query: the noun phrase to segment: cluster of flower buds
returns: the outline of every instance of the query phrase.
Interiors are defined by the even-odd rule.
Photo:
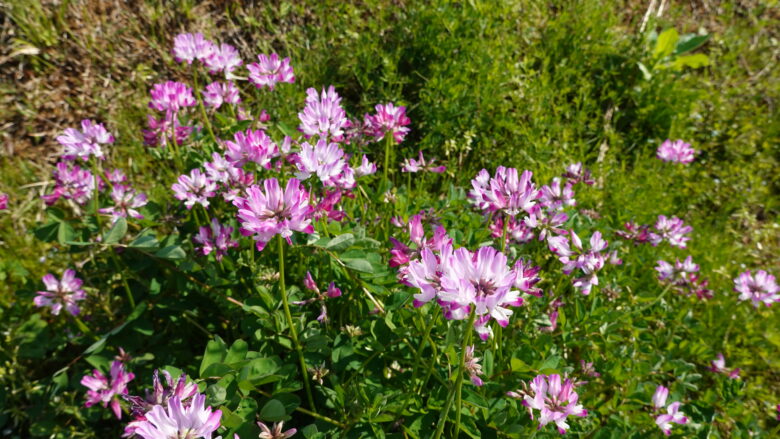
[[[688,295],[695,295],[700,299],[708,299],[713,297],[711,290],[707,288],[708,282],[706,279],[701,279],[698,274],[700,268],[699,265],[694,263],[690,255],[683,261],[677,259],[674,265],[662,260],[658,260],[655,269],[658,273],[659,280],[663,283],[668,284],[679,294]]]
[[[310,272],[307,271],[306,277],[304,279],[303,283],[306,288],[314,293],[315,297],[302,301],[298,301],[292,302],[294,305],[305,306],[315,302],[320,302],[321,310],[320,314],[317,318],[317,321],[324,323],[328,321],[328,317],[326,303],[326,299],[339,297],[342,295],[342,291],[335,285],[335,282],[331,282],[324,293],[320,291]]]
[[[561,381],[561,376],[557,374],[550,375],[537,375],[528,386],[524,381],[522,390],[507,392],[507,396],[522,400],[522,404],[526,407],[532,420],[534,419],[534,410],[540,411],[538,429],[542,428],[549,423],[554,423],[560,434],[565,434],[569,427],[567,420],[568,416],[586,417],[588,412],[578,402],[579,396],[575,389],[575,385],[568,377]]]
[[[572,284],[585,295],[590,294],[593,286],[598,284],[598,272],[604,267],[606,262],[615,265],[623,263],[618,257],[616,251],[607,252],[608,242],[603,239],[599,231],[594,232],[590,239],[590,250],[585,250],[579,237],[572,229],[567,236],[558,236],[552,237],[547,240],[549,248],[559,259],[564,264],[563,271],[567,276],[578,270],[582,276],[573,279]]]

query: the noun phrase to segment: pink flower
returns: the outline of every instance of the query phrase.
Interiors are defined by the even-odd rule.
[[[243,63],[238,52],[234,47],[228,44],[223,43],[218,46],[215,45],[211,53],[203,61],[205,65],[209,70],[209,73],[214,74],[221,72],[224,72],[227,79],[231,79],[231,72]]]
[[[219,409],[213,412],[211,407],[205,407],[205,394],[196,394],[189,406],[185,407],[178,396],[171,397],[166,409],[161,405],[155,405],[145,416],[146,420],[139,423],[135,433],[145,439],[164,439],[177,438],[196,439],[200,438],[211,439],[213,434],[220,426],[220,421],[222,413]]]
[[[617,257],[615,252],[606,253],[608,242],[603,239],[599,231],[594,232],[590,240],[590,250],[585,250],[579,237],[573,230],[569,232],[571,239],[571,246],[568,237],[564,236],[547,237],[548,248],[556,255],[563,264],[563,273],[569,275],[576,270],[580,271],[583,276],[573,279],[572,285],[586,295],[590,294],[593,286],[598,285],[598,278],[597,274],[604,266],[606,262],[616,265],[622,263]]]
[[[662,412],[665,406],[669,390],[663,386],[658,386],[652,398],[653,405],[657,413],[660,412],[662,413],[655,415],[655,422],[664,433],[666,435],[671,435],[671,424],[676,423],[682,425],[688,423],[688,418],[683,415],[685,414],[679,411],[680,402],[673,402],[666,407],[667,411],[666,414]]]
[[[225,141],[226,150],[225,157],[229,161],[236,167],[241,167],[248,162],[253,162],[267,169],[271,168],[271,160],[279,155],[279,151],[277,146],[267,134],[262,130],[252,130],[251,128],[243,132],[239,131],[234,134],[234,141]]]
[[[632,240],[637,245],[641,243],[649,242],[650,238],[649,227],[648,225],[639,225],[632,221],[624,223],[624,230],[617,231],[616,234],[618,237],[628,240]]]
[[[534,409],[540,412],[538,430],[551,422],[555,423],[560,434],[565,434],[569,426],[566,421],[568,416],[574,416],[583,417],[587,416],[587,411],[578,402],[578,395],[572,382],[567,377],[562,384],[560,375],[554,374],[550,375],[537,375],[530,384],[530,389],[514,392],[509,392],[508,395],[515,398],[523,398],[522,404],[528,408],[529,414],[534,420]]]
[[[294,305],[303,306],[308,305],[315,302],[319,302],[321,311],[317,319],[321,323],[328,321],[327,313],[326,300],[328,298],[336,298],[342,296],[342,291],[332,281],[329,285],[326,292],[322,293],[311,275],[311,273],[307,271],[306,275],[303,282],[304,286],[309,290],[315,293],[316,297],[301,301],[292,302]]]
[[[739,368],[732,369],[726,368],[724,355],[722,353],[718,353],[716,359],[711,361],[711,367],[709,368],[712,372],[722,374],[728,375],[729,378],[734,379],[739,378],[739,374],[740,370]]]
[[[229,248],[238,246],[238,242],[232,239],[231,234],[234,228],[220,224],[217,218],[212,218],[210,226],[204,226],[200,227],[197,235],[193,237],[194,241],[202,246],[199,250],[205,256],[214,251],[217,262],[221,260],[226,253]]]
[[[87,395],[86,407],[90,407],[95,404],[101,403],[104,408],[109,405],[118,419],[121,419],[122,412],[118,397],[128,394],[127,385],[135,377],[133,373],[126,371],[123,362],[114,360],[110,369],[110,377],[106,377],[99,370],[95,369],[92,375],[86,375],[81,379],[81,384],[88,388]]]
[[[66,129],[63,134],[57,137],[57,141],[65,148],[61,157],[66,160],[72,160],[79,158],[85,161],[92,155],[99,159],[104,159],[104,154],[102,150],[101,145],[114,143],[114,137],[107,131],[103,125],[87,119],[81,121],[82,131],[71,128]]]
[[[377,141],[381,141],[388,132],[392,135],[396,144],[402,143],[410,130],[407,126],[410,124],[410,120],[406,115],[406,106],[396,106],[391,102],[386,104],[379,104],[375,106],[376,114],[372,115],[367,114],[364,116],[366,129],[373,134]]]
[[[127,177],[123,171],[116,168],[111,171],[105,172],[105,177],[110,183],[114,185],[123,184],[127,182]]]
[[[442,173],[446,171],[446,166],[432,166],[436,159],[432,159],[426,163],[422,151],[419,151],[418,160],[408,158],[404,160],[401,170],[404,172],[414,173],[421,172],[425,172]]]
[[[649,236],[649,240],[653,246],[656,246],[665,240],[671,245],[682,249],[686,248],[686,242],[691,239],[686,235],[692,232],[693,228],[684,224],[683,220],[675,216],[668,218],[663,215],[659,215],[656,223],[654,227],[655,232],[650,232]]]
[[[658,273],[659,280],[663,283],[671,284],[673,288],[677,293],[686,295],[695,294],[699,299],[708,298],[712,298],[712,294],[711,290],[707,289],[708,281],[700,279],[698,272],[700,267],[692,261],[692,257],[688,256],[683,262],[677,259],[674,266],[662,260],[657,261],[657,265],[655,268]]]
[[[137,219],[143,219],[144,217],[137,209],[147,205],[147,196],[143,193],[138,193],[130,186],[121,184],[117,184],[112,188],[111,197],[114,204],[112,207],[98,209],[100,213],[106,214],[112,216],[112,223],[117,221],[120,217],[124,218],[131,217]]]
[[[159,120],[150,115],[147,116],[147,120],[149,129],[141,131],[144,139],[144,144],[148,146],[166,146],[169,139],[172,138],[172,123],[175,128],[175,143],[180,146],[193,131],[193,127],[181,125],[177,117],[172,114],[168,114]]]
[[[292,66],[291,66],[289,57],[280,60],[278,54],[274,53],[269,56],[262,54],[258,55],[259,63],[252,63],[246,66],[249,71],[249,81],[258,88],[267,87],[272,91],[278,82],[288,83],[295,83],[295,78]]]
[[[189,34],[191,33],[178,34],[174,39],[173,55],[177,62],[186,62],[190,65],[196,59],[202,61],[210,56],[215,49],[214,43],[205,39],[201,33]]]
[[[770,307],[772,303],[780,301],[780,290],[774,276],[763,270],[758,270],[754,276],[749,269],[734,279],[734,291],[740,293],[738,300],[743,301],[748,300],[752,301],[754,306],[757,307],[762,303]]]
[[[262,250],[275,234],[279,234],[290,242],[293,231],[301,232],[310,234],[314,232],[310,217],[312,209],[309,205],[309,197],[307,192],[303,189],[299,180],[291,178],[283,192],[275,178],[263,180],[263,187],[253,185],[246,189],[246,198],[239,197],[232,201],[238,209],[238,218],[241,224],[241,233],[245,236],[252,236],[257,243],[258,250]]]
[[[491,177],[484,168],[472,182],[473,188],[469,194],[472,203],[480,209],[489,212],[499,211],[513,217],[523,211],[530,213],[536,202],[538,193],[532,180],[532,172],[525,170],[518,179],[518,169],[501,167],[497,168],[495,177]]]
[[[236,86],[232,81],[225,82],[227,83],[213,82],[208,85],[202,93],[204,103],[208,106],[218,109],[224,103],[232,105],[240,103],[241,101],[238,88]]]
[[[155,84],[151,91],[151,100],[148,105],[152,109],[172,114],[178,113],[182,108],[195,106],[197,103],[192,94],[192,90],[183,83],[171,81]]]
[[[539,201],[541,206],[549,210],[561,210],[566,207],[573,206],[577,203],[574,198],[573,183],[568,182],[562,187],[560,178],[555,177],[550,185],[541,187]]]
[[[0,210],[7,210],[8,206],[8,201],[9,197],[8,194],[4,193],[0,193]]]
[[[668,139],[659,146],[656,157],[666,162],[673,162],[687,164],[691,163],[694,159],[695,151],[690,144],[681,140],[677,140],[673,142]]]
[[[565,171],[562,175],[562,177],[567,179],[567,183],[575,184],[580,183],[584,183],[588,185],[592,185],[595,184],[595,180],[593,180],[590,170],[584,168],[582,163],[578,162],[567,166]]]
[[[370,162],[367,156],[363,155],[362,158],[361,165],[355,169],[355,176],[360,177],[375,174],[377,170],[377,164]]]
[[[294,161],[298,171],[295,176],[301,180],[307,180],[311,174],[315,174],[325,186],[335,186],[337,178],[344,171],[347,164],[344,158],[344,151],[335,143],[329,143],[323,139],[319,139],[314,147],[305,141],[301,146],[301,150]]]
[[[216,183],[227,183],[236,177],[240,169],[235,166],[223,156],[216,152],[212,153],[212,161],[204,163],[204,167],[208,178]]]
[[[63,307],[74,316],[80,314],[80,309],[76,302],[86,299],[86,293],[81,287],[83,283],[81,279],[75,277],[75,271],[71,269],[66,269],[60,281],[52,274],[45,275],[42,279],[46,287],[46,291],[38,291],[36,296],[33,301],[36,307],[50,307],[52,315],[58,315]]]
[[[297,114],[302,124],[298,127],[304,134],[306,138],[316,135],[322,138],[329,137],[338,142],[344,134],[344,130],[348,125],[348,121],[344,110],[341,106],[341,99],[336,92],[334,87],[330,86],[327,91],[323,89],[320,95],[314,88],[307,89],[306,105],[303,111]]]
[[[187,383],[186,374],[182,374],[175,383],[170,373],[162,369],[162,373],[165,378],[163,383],[159,378],[159,371],[155,370],[153,376],[153,388],[152,392],[146,391],[145,397],[124,395],[124,397],[131,405],[130,411],[135,419],[126,426],[122,437],[132,437],[137,429],[146,421],[146,415],[153,407],[160,405],[166,410],[171,398],[176,397],[181,401],[183,406],[186,407],[190,405],[192,397],[196,395],[198,391],[197,385],[193,382]]]
[[[95,183],[95,179],[93,175],[89,170],[80,168],[78,165],[69,166],[66,162],[58,162],[53,173],[55,181],[55,186],[53,192],[42,197],[47,205],[53,205],[60,198],[70,199],[80,205],[84,204],[91,199],[94,193]]]
[[[506,230],[506,243],[514,242],[520,244],[528,242],[534,239],[535,236],[532,227],[527,226],[525,221],[519,221],[509,215]],[[492,237],[499,239],[504,235],[504,218],[500,215],[496,215],[492,223],[488,225]]]
[[[470,375],[470,379],[475,386],[479,387],[484,384],[480,376],[483,374],[482,367],[479,363],[481,358],[474,356],[474,351],[475,347],[472,345],[466,347],[464,366],[464,370]]]
[[[196,168],[191,171],[190,175],[183,174],[179,176],[178,182],[172,185],[172,189],[174,192],[174,197],[183,202],[189,211],[196,204],[200,204],[205,208],[209,208],[209,204],[208,198],[215,196],[216,184],[203,174],[201,170]]]
[[[273,429],[271,429],[265,424],[261,422],[256,423],[262,430],[259,436],[260,439],[286,439],[291,437],[297,433],[297,429],[293,428],[283,432],[282,433],[284,421],[281,421],[273,424]]]

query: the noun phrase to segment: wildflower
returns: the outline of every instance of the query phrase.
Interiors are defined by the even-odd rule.
[[[298,113],[301,124],[299,128],[307,138],[316,135],[323,138],[330,136],[330,138],[337,141],[341,139],[348,124],[345,112],[341,105],[341,99],[336,92],[334,87],[330,86],[327,91],[323,89],[320,95],[314,88],[307,89],[306,105],[302,112]]]
[[[598,278],[597,274],[604,266],[606,262],[616,265],[623,263],[617,257],[615,252],[605,253],[608,243],[597,230],[590,238],[590,250],[584,250],[581,239],[573,231],[570,231],[571,245],[569,243],[569,238],[565,236],[554,236],[547,239],[549,249],[558,256],[559,260],[564,264],[563,269],[564,274],[569,275],[579,269],[584,276],[573,279],[572,284],[585,295],[590,294],[593,286],[598,284]]]
[[[173,55],[177,62],[186,62],[190,65],[195,59],[202,61],[210,56],[215,48],[214,43],[204,38],[203,34],[199,33],[192,34],[186,33],[177,35],[174,39]]]
[[[649,240],[652,245],[656,246],[665,240],[671,245],[682,249],[686,248],[686,242],[691,239],[687,235],[694,229],[684,224],[683,220],[675,216],[668,218],[663,215],[659,215],[654,227],[655,232],[649,232]]]
[[[200,227],[197,235],[193,237],[193,241],[201,245],[199,250],[205,257],[213,251],[217,261],[221,261],[222,257],[226,254],[229,248],[238,246],[238,242],[232,239],[231,234],[233,230],[232,227],[220,224],[217,218],[212,218],[210,226],[204,226]]]
[[[694,159],[695,151],[690,144],[681,140],[677,140],[673,142],[668,139],[659,146],[656,157],[665,162],[673,162],[687,164],[691,163]]]
[[[479,364],[480,358],[474,356],[474,351],[475,347],[472,345],[466,347],[464,366],[464,370],[470,375],[470,379],[475,386],[482,386],[483,382],[479,375],[483,375],[482,366]]]
[[[290,63],[290,57],[280,60],[278,54],[274,53],[269,56],[262,54],[258,55],[259,63],[252,63],[246,66],[249,71],[249,81],[258,88],[267,87],[272,91],[278,82],[288,83],[295,83],[295,78],[293,69]]]
[[[222,195],[224,200],[231,203],[250,186],[254,184],[254,174],[250,172],[247,172],[240,168],[235,168],[235,174],[231,171],[229,174],[229,179],[223,187],[224,191]]]
[[[172,137],[175,131],[175,144],[182,144],[193,131],[193,127],[181,125],[177,117],[171,114],[164,117],[159,120],[150,115],[147,116],[147,120],[149,129],[142,130],[142,134],[144,139],[144,144],[148,146],[166,146],[168,141]]]
[[[193,97],[192,90],[183,83],[171,81],[155,84],[151,91],[151,100],[148,107],[155,110],[172,114],[177,114],[182,108],[195,106],[197,102]]]
[[[580,362],[581,367],[583,375],[589,377],[601,377],[600,373],[598,373],[594,367],[592,362],[585,362],[587,361],[581,359]]]
[[[559,314],[558,309],[564,305],[563,300],[559,297],[552,301],[549,305],[549,311],[548,315],[549,325],[541,327],[539,331],[546,332],[554,332],[557,328],[557,322]]]
[[[418,214],[411,217],[408,224],[408,230],[411,242],[416,248],[411,248],[391,236],[390,240],[393,244],[393,249],[390,251],[391,257],[389,265],[395,267],[407,265],[410,261],[417,258],[425,248],[429,248],[433,251],[441,253],[446,247],[451,247],[452,241],[443,227],[439,226],[435,229],[434,234],[432,239],[427,239],[422,225],[422,216]],[[405,270],[400,273],[402,278]]]
[[[436,159],[432,159],[426,163],[422,151],[419,151],[418,158],[417,160],[409,158],[405,159],[402,165],[401,171],[410,173],[425,172],[442,173],[446,171],[446,166],[432,166]]]
[[[47,205],[53,205],[60,198],[70,199],[80,205],[84,204],[92,198],[95,186],[95,179],[93,175],[89,170],[80,168],[78,165],[69,166],[66,162],[58,162],[53,173],[55,182],[55,186],[52,193],[42,196]]]
[[[780,301],[780,290],[774,276],[763,270],[758,270],[754,276],[749,270],[740,274],[734,281],[734,291],[740,293],[738,300],[743,301],[748,300],[752,301],[754,306],[757,307],[762,303],[770,307],[772,303]]]
[[[260,439],[286,439],[291,437],[297,433],[297,429],[293,428],[286,431],[282,432],[284,422],[282,421],[273,424],[273,429],[271,429],[265,424],[261,422],[257,423],[262,431],[259,436]]]
[[[105,172],[105,177],[110,183],[114,185],[123,184],[127,182],[127,175],[121,170],[116,168],[111,171]]]
[[[542,290],[535,286],[542,279],[538,274],[541,268],[538,266],[533,266],[531,262],[520,258],[515,262],[514,269],[516,276],[514,286],[521,291],[537,297],[542,297]]]
[[[518,221],[513,217],[509,216],[507,220],[506,233],[506,243],[508,244],[513,241],[520,244],[528,242],[534,239],[535,235],[531,227],[528,227],[524,221]],[[501,238],[504,234],[504,225],[505,219],[500,215],[496,215],[493,220],[493,222],[489,225],[489,229],[493,238]]]
[[[116,360],[112,362],[110,370],[110,377],[103,375],[99,370],[95,369],[92,375],[86,375],[81,379],[81,384],[88,388],[87,395],[86,407],[90,407],[95,404],[101,403],[104,408],[109,405],[118,419],[121,419],[122,412],[118,397],[128,393],[127,384],[135,377],[133,373],[127,371],[123,363]]]
[[[301,150],[295,161],[298,171],[295,176],[301,180],[307,180],[311,174],[316,174],[325,186],[335,186],[335,180],[344,170],[347,165],[344,159],[344,151],[335,143],[329,143],[323,139],[319,139],[314,147],[305,141],[301,146]]]
[[[529,414],[534,420],[534,410],[540,411],[538,430],[551,422],[555,423],[560,434],[565,434],[569,426],[566,421],[568,416],[574,416],[583,417],[587,416],[587,411],[578,402],[578,395],[571,380],[566,378],[562,384],[560,375],[553,374],[551,375],[537,375],[530,384],[530,390],[526,389],[516,392],[507,392],[508,396],[523,399],[522,404],[528,408]]]
[[[722,353],[718,353],[716,359],[711,361],[711,367],[709,368],[712,372],[722,374],[728,375],[729,378],[734,379],[739,378],[740,369],[738,368],[732,369],[726,368],[724,355]]]
[[[560,210],[568,206],[573,206],[577,203],[574,199],[573,183],[567,182],[562,188],[560,178],[554,177],[550,185],[544,185],[540,190],[539,202],[541,206],[553,211]]]
[[[8,206],[8,201],[9,197],[8,194],[4,193],[0,193],[0,210],[7,210]]]
[[[595,180],[593,180],[590,170],[584,168],[582,163],[578,162],[567,166],[565,171],[562,175],[562,177],[567,179],[567,182],[572,184],[583,183],[587,185],[591,185],[595,184]]]
[[[512,217],[523,211],[530,213],[535,204],[538,193],[531,179],[533,175],[531,171],[524,171],[518,179],[518,169],[501,167],[497,168],[495,177],[491,177],[484,168],[472,182],[473,189],[469,194],[472,203],[482,210],[493,212],[499,211]]]
[[[218,109],[224,103],[232,105],[239,104],[241,100],[238,89],[233,81],[229,81],[225,83],[213,82],[207,86],[202,93],[204,103],[209,106]]]
[[[308,270],[303,282],[304,286],[309,290],[315,293],[316,297],[302,301],[293,302],[294,305],[303,306],[316,302],[320,302],[321,308],[321,312],[317,319],[320,323],[328,321],[327,310],[325,302],[327,298],[334,298],[342,296],[342,291],[332,281],[329,285],[326,292],[322,293]]]
[[[658,273],[659,280],[664,283],[670,284],[676,292],[687,295],[694,294],[700,298],[711,298],[712,294],[711,290],[707,289],[708,281],[700,279],[698,273],[700,266],[694,263],[690,255],[683,262],[677,259],[674,265],[662,260],[657,261],[657,265],[655,269]]]
[[[257,243],[258,250],[262,250],[274,235],[279,234],[290,242],[293,231],[297,231],[310,234],[314,232],[310,217],[312,209],[309,205],[309,195],[302,187],[299,180],[293,178],[289,180],[284,191],[280,187],[276,178],[263,180],[263,188],[253,185],[246,189],[246,198],[239,197],[232,201],[238,209],[238,218],[241,224],[241,233],[245,236],[252,236]]]
[[[82,131],[72,128],[67,128],[62,135],[58,136],[57,141],[65,148],[61,157],[66,160],[72,160],[79,158],[85,161],[92,155],[99,159],[104,159],[104,154],[102,150],[101,145],[114,143],[114,137],[105,129],[104,125],[95,122],[91,120],[86,119],[81,121]]]
[[[664,433],[666,435],[671,435],[671,424],[674,423],[682,425],[687,423],[688,419],[683,413],[679,411],[680,402],[674,402],[666,406],[666,402],[669,391],[669,389],[659,384],[652,398],[653,405],[657,413],[661,413],[655,415],[655,422]],[[667,410],[666,414],[662,412],[665,406]]]
[[[236,167],[241,167],[248,162],[253,162],[267,169],[271,168],[271,160],[279,154],[278,147],[266,133],[262,130],[252,130],[251,128],[243,132],[239,131],[234,134],[234,141],[226,141],[225,144],[226,149],[225,158],[229,161]]]
[[[377,170],[377,164],[370,162],[367,156],[363,155],[362,158],[361,165],[355,169],[355,176],[360,177],[375,174]]]
[[[616,235],[624,239],[631,240],[636,244],[644,243],[650,241],[650,234],[648,225],[639,225],[632,221],[624,223],[624,230],[617,231]]]
[[[209,179],[217,183],[227,183],[233,179],[238,173],[240,168],[235,167],[232,163],[223,156],[216,152],[212,153],[212,161],[204,163],[204,168]]]
[[[215,196],[216,184],[207,177],[201,170],[196,168],[191,171],[190,175],[183,174],[179,176],[178,182],[172,185],[172,189],[174,192],[174,197],[184,202],[188,210],[192,208],[196,203],[201,205],[205,208],[209,208],[209,204],[208,198]]]
[[[569,217],[566,213],[560,212],[550,209],[543,209],[538,205],[532,207],[529,215],[523,221],[523,226],[526,230],[527,235],[533,239],[533,229],[538,230],[538,239],[541,241],[553,236],[566,234],[566,230],[563,227]]]
[[[76,302],[86,299],[86,293],[81,287],[84,282],[80,279],[75,277],[75,271],[71,269],[66,269],[59,281],[53,274],[47,274],[42,278],[43,282],[46,287],[46,291],[38,291],[36,296],[33,301],[36,307],[50,307],[52,315],[58,315],[63,307],[71,314],[75,316],[80,313],[80,309]]]
[[[308,371],[312,376],[312,380],[316,382],[321,385],[325,384],[324,383],[324,377],[329,374],[329,370],[325,366],[324,361],[321,365],[313,368],[309,368]]]
[[[313,212],[313,217],[318,220],[325,216],[330,221],[340,222],[346,218],[346,212],[336,209],[336,204],[338,204],[342,197],[342,193],[339,189],[334,191],[325,191],[322,197],[318,200]]]
[[[135,430],[146,421],[146,413],[158,405],[166,409],[171,398],[178,397],[184,406],[189,406],[191,398],[197,394],[198,388],[194,382],[187,383],[186,374],[181,374],[175,383],[169,372],[162,370],[165,381],[161,381],[159,377],[159,370],[155,370],[153,374],[153,388],[152,392],[146,391],[145,397],[127,395],[123,397],[131,404],[130,411],[135,419],[126,426],[123,437],[130,437],[135,434]]]
[[[243,63],[238,52],[234,47],[228,44],[223,43],[218,46],[215,44],[211,53],[203,61],[211,74],[215,74],[221,72],[225,73],[226,78],[230,79],[232,77],[231,72]]]
[[[387,133],[391,134],[396,144],[401,143],[410,130],[407,126],[410,124],[410,120],[406,115],[406,106],[396,106],[392,103],[386,104],[379,104],[375,106],[376,114],[372,115],[366,114],[364,118],[366,127],[378,141],[382,140]]]
[[[167,408],[156,404],[145,416],[146,420],[139,423],[135,433],[145,439],[169,439],[173,438],[196,439],[200,438],[211,439],[213,434],[220,426],[220,421],[222,413],[219,409],[213,412],[211,407],[205,407],[205,394],[196,394],[193,398],[191,404],[185,407],[182,402],[180,397],[174,396],[170,398]]]
[[[138,193],[130,186],[122,184],[118,184],[112,187],[111,197],[114,203],[113,206],[99,209],[100,213],[106,214],[111,216],[112,222],[116,222],[119,217],[127,218],[128,216],[137,219],[143,219],[144,217],[137,209],[147,205],[147,196],[143,193]]]

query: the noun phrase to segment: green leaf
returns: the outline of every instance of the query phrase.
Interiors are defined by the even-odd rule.
[[[653,53],[653,57],[656,59],[661,59],[670,55],[674,52],[679,36],[678,32],[673,28],[669,28],[661,33],[658,38]]]
[[[112,227],[105,235],[103,241],[106,244],[114,244],[119,242],[125,235],[128,227],[127,222],[125,218],[119,217]]]
[[[65,222],[61,222],[58,231],[57,237],[59,244],[66,245],[68,241],[73,241],[75,237],[75,231],[69,223]]]
[[[35,237],[44,242],[51,242],[57,239],[58,233],[60,226],[60,221],[53,221],[38,227],[33,231]]]
[[[160,250],[155,253],[155,257],[156,256],[163,259],[174,260],[180,260],[186,258],[186,252],[178,245],[170,245]]]
[[[340,251],[350,246],[354,241],[354,235],[351,233],[344,233],[346,234],[339,235],[331,239],[328,243],[324,245],[324,248],[329,249],[335,251]]]
[[[707,55],[699,53],[691,55],[686,55],[678,57],[671,63],[670,67],[674,70],[680,70],[685,67],[698,68],[710,65],[709,64],[709,59]]]
[[[147,307],[146,302],[140,302],[123,323],[107,333],[85,350],[83,355],[86,355],[96,351],[102,348],[109,337],[118,333],[124,329],[127,325],[141,316]]]
[[[235,363],[241,361],[245,359],[248,351],[248,344],[244,340],[238,339],[231,346],[224,360],[224,363],[229,364]]]
[[[129,244],[129,247],[133,248],[144,249],[155,249],[159,247],[159,243],[154,235],[148,234],[138,237]]]
[[[347,267],[353,270],[368,273],[373,273],[374,271],[372,266],[367,260],[363,259],[351,259],[349,260],[345,260],[344,262]]]
[[[207,367],[212,364],[222,362],[223,358],[225,358],[227,351],[227,347],[220,337],[215,337],[215,339],[208,342],[206,348],[200,367],[200,372],[201,378],[206,378],[203,374]]]
[[[280,401],[276,399],[271,399],[264,405],[260,412],[260,418],[265,421],[272,422],[276,422],[285,420],[287,416],[286,415],[285,405]]]
[[[710,38],[710,34],[702,35],[687,34],[687,35],[682,36],[676,46],[674,53],[675,55],[679,55],[688,52],[692,51],[700,47]]]

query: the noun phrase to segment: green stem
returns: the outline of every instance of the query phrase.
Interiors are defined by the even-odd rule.
[[[176,167],[176,173],[183,169],[183,168],[180,162],[179,151],[178,145],[176,137],[176,122],[178,117],[176,113],[174,113],[172,118],[171,125],[171,130],[172,138],[171,136],[173,158],[174,160],[174,164]]]
[[[94,199],[94,213],[99,235],[100,229],[100,221],[98,209],[99,209],[99,172],[97,158],[95,158],[92,163],[92,169],[94,180],[94,191],[93,195]]]
[[[214,143],[217,144],[217,141],[215,136],[209,119],[207,115],[201,94],[199,89],[198,74],[197,70],[193,69],[193,73],[195,93],[197,101],[198,101],[202,116],[207,129]]]
[[[99,339],[84,323],[78,316],[74,315],[72,315],[73,318],[76,324],[80,331],[89,336],[95,339]]]
[[[414,386],[417,375],[419,369],[416,365],[418,364],[423,350],[428,339],[433,326],[438,318],[438,313],[434,313],[433,317],[428,319],[428,322],[424,330],[422,338],[413,362],[415,369],[413,373],[412,381],[412,385]],[[418,312],[420,315],[422,314],[418,308]]]
[[[129,303],[132,309],[135,309],[136,305],[133,295],[130,289],[127,281],[122,272],[121,266],[117,257],[113,249],[109,248],[108,250],[111,257],[115,265],[123,284],[126,295]]]
[[[504,253],[506,252],[507,236],[509,218],[504,216],[503,221],[503,228],[501,246],[501,252]]]
[[[465,361],[466,349],[470,340],[473,329],[473,325],[476,315],[472,310],[469,317],[468,324],[463,328],[464,332],[461,347],[461,355],[456,380],[452,388],[451,387],[447,401],[441,412],[436,432],[433,439],[439,439],[443,431],[448,415],[450,407],[454,398],[456,402],[455,438],[458,434],[460,429],[460,415],[462,403],[462,394],[461,394]]]
[[[386,188],[388,181],[388,175],[390,160],[390,152],[394,142],[394,139],[391,132],[390,134],[389,132],[385,134],[385,149],[384,160],[383,179],[383,183]]]
[[[284,239],[281,235],[277,235],[279,255],[279,282],[285,316],[290,330],[292,340],[299,359],[300,366],[305,389],[309,405],[313,412],[317,412],[315,407],[310,385],[304,357],[298,337],[297,331],[290,312],[286,291],[285,282],[284,259]]]

